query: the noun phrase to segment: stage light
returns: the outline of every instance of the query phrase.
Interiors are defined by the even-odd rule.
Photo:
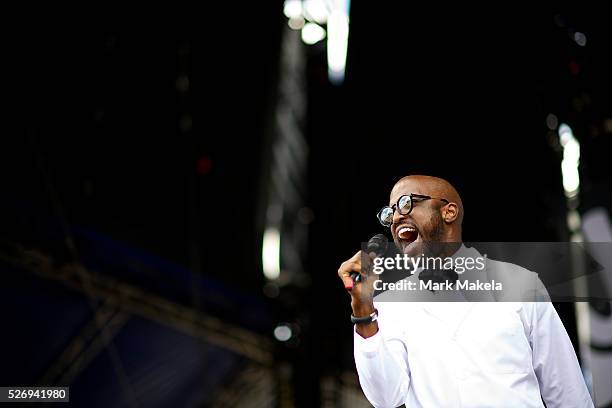
[[[572,163],[578,164],[580,156],[580,146],[576,139],[570,139],[564,147],[564,159]]]
[[[564,151],[564,158],[562,162],[563,185],[567,195],[570,196],[575,196],[579,187],[580,182],[579,177],[578,165],[578,161],[569,160],[565,158],[565,153],[569,150],[575,150],[566,148]],[[574,145],[569,143],[568,143],[568,145]]]
[[[580,46],[583,47],[586,45],[587,39],[585,34],[581,32],[575,32],[573,36],[574,41]]]
[[[566,124],[561,124],[558,131],[560,143],[563,147],[563,158],[561,164],[563,186],[567,197],[571,198],[577,196],[580,183],[579,171],[580,151],[580,145],[577,139],[574,137],[573,132],[570,126]]]
[[[304,15],[308,20],[316,22],[320,24],[326,24],[329,14],[329,10],[324,0],[305,0],[304,5]]]
[[[565,146],[568,141],[573,138],[573,133],[571,129],[568,125],[564,124],[561,124],[558,131],[559,137],[560,142],[562,146]]]
[[[331,82],[335,84],[341,84],[344,79],[347,53],[349,28],[348,11],[348,7],[345,9],[334,9],[330,14],[327,27],[328,31],[327,49],[328,65],[328,75]]]
[[[289,340],[292,336],[293,334],[291,328],[287,325],[283,324],[279,324],[274,330],[274,336],[278,341],[285,342]]]
[[[302,39],[304,43],[311,45],[321,41],[327,36],[327,51],[328,77],[331,83],[338,85],[344,81],[348,45],[350,0],[285,0],[283,12],[288,19],[288,26],[294,30],[302,30]],[[327,33],[323,27],[326,23]]]
[[[579,232],[581,225],[581,219],[579,214],[577,210],[573,208],[573,210],[568,211],[567,218],[567,224],[570,231],[570,232],[574,233],[575,232]]]
[[[274,228],[267,228],[264,233],[263,237],[262,252],[262,258],[263,272],[265,277],[270,280],[278,279],[280,275],[280,233],[278,229]]]
[[[326,34],[324,29],[320,26],[314,23],[306,23],[301,32],[302,40],[307,44],[311,45],[316,43],[324,39]]]
[[[301,0],[285,0],[284,4],[284,8],[283,10],[286,17],[290,19],[295,19],[302,16],[303,9]]]

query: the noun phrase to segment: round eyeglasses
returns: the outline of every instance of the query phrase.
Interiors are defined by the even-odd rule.
[[[383,226],[388,227],[392,225],[394,213],[396,209],[402,215],[408,215],[412,210],[414,201],[423,201],[433,199],[439,199],[447,204],[450,202],[443,198],[432,197],[430,196],[411,193],[408,195],[403,195],[398,199],[397,203],[392,206],[386,206],[381,209],[377,215],[378,220]]]

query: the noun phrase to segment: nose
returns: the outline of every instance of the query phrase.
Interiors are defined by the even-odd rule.
[[[400,214],[399,211],[395,210],[393,214],[392,225],[396,225],[408,217],[408,214],[404,215]]]

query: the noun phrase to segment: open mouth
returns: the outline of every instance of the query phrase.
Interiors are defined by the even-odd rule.
[[[414,242],[418,239],[419,235],[418,231],[415,227],[408,225],[398,227],[397,232],[397,237],[401,244],[401,248],[403,253],[409,253],[412,248]]]

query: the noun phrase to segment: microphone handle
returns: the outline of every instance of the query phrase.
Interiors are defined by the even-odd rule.
[[[368,254],[374,252],[377,256],[381,256],[385,253],[387,246],[387,241],[383,234],[378,234],[372,237],[368,243],[366,251]],[[362,275],[356,272],[351,272],[350,276],[353,282],[353,284],[345,286],[347,290],[351,290],[354,284],[362,281]]]

